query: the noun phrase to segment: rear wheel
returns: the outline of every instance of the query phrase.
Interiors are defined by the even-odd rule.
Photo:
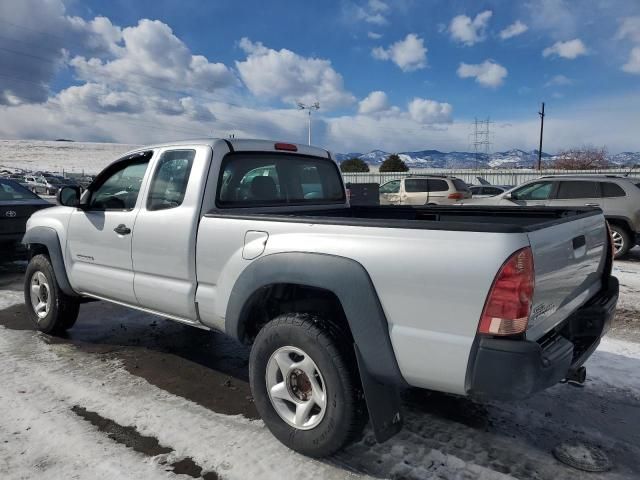
[[[58,334],[62,333],[74,325],[79,312],[79,302],[61,291],[58,285],[49,257],[45,255],[36,255],[30,261],[26,269],[24,289],[25,302],[28,314],[36,329],[48,334]]]
[[[618,259],[626,255],[632,246],[631,243],[631,238],[627,230],[622,227],[618,225],[610,224],[611,234],[613,244],[614,248],[614,258]]]
[[[250,381],[256,407],[265,423],[276,438],[288,447],[303,454],[314,457],[324,457],[336,451],[361,432],[366,415],[357,377],[348,354],[336,338],[323,328],[319,318],[303,314],[285,314],[276,318],[263,327],[257,336],[251,352],[249,368]]]

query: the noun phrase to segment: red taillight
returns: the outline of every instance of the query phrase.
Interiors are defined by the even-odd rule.
[[[293,144],[285,143],[275,143],[274,147],[277,150],[291,151],[296,152],[297,150],[297,146]]]
[[[448,199],[454,199],[459,200],[464,198],[464,196],[462,193],[456,192],[457,193],[452,193],[448,195]]]
[[[493,335],[513,335],[522,333],[526,330],[531,309],[534,286],[534,272],[533,255],[530,247],[526,247],[514,253],[503,265],[496,276],[486,301],[481,317],[478,331],[482,334]]]

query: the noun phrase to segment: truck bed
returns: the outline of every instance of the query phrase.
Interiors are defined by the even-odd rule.
[[[494,206],[454,206],[353,206],[345,208],[291,209],[286,211],[270,209],[217,209],[210,212],[205,216],[212,217],[238,218],[251,220],[344,225],[390,228],[489,232],[504,233],[524,233],[538,230],[581,218],[600,214],[599,208],[554,208]]]

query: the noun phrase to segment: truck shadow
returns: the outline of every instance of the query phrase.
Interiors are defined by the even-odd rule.
[[[634,419],[640,418],[640,399],[627,390],[596,380],[579,390],[563,385],[558,385],[526,401],[517,403],[479,402],[465,398],[421,390],[409,390],[403,393],[405,427],[402,432],[383,444],[376,444],[371,428],[367,427],[361,439],[326,461],[350,471],[365,473],[379,478],[435,478],[440,475],[468,479],[486,476],[479,466],[524,479],[584,479],[580,472],[561,465],[551,455],[551,450],[558,442],[577,439],[602,446],[616,466],[616,474],[629,474],[630,479],[640,463],[640,432],[636,431]],[[257,418],[248,383],[249,349],[221,334],[205,331],[102,302],[82,305],[79,320],[65,337],[42,336],[44,342],[70,344],[84,352],[120,362],[123,368],[170,393],[184,397],[218,413]],[[0,325],[16,330],[33,330],[21,304],[0,311]],[[640,360],[598,351],[598,366],[625,364],[625,369],[640,371]]]

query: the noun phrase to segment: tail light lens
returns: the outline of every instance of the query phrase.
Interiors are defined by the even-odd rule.
[[[526,330],[531,309],[534,289],[534,269],[533,256],[530,246],[513,253],[503,265],[496,276],[484,306],[479,326],[479,333],[490,335],[513,335],[522,333]]]
[[[464,198],[464,194],[459,192],[455,192],[457,193],[452,193],[448,195],[448,199],[454,199],[459,200]]]

